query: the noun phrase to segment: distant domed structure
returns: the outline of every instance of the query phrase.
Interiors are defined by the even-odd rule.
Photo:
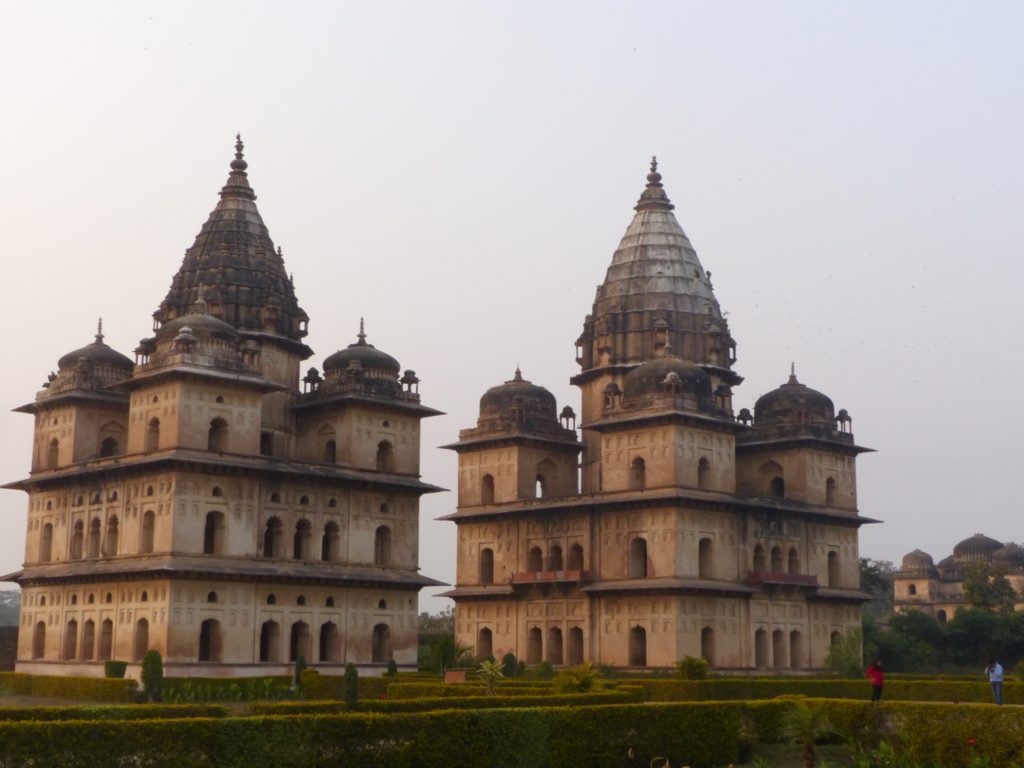
[[[977,533],[972,536],[963,540],[954,546],[953,557],[958,563],[965,563],[981,561],[991,561],[993,553],[1003,547],[1003,543],[981,533]]]

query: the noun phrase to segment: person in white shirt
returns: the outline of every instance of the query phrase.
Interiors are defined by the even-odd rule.
[[[995,703],[998,705],[1003,705],[1002,691],[1003,677],[1003,668],[994,657],[989,662],[985,670],[988,675],[992,689]]]

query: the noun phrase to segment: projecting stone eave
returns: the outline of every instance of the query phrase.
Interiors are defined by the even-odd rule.
[[[725,594],[748,596],[755,594],[758,590],[743,583],[730,581],[669,576],[599,581],[581,587],[580,591],[589,595],[615,594],[628,593],[634,594],[639,593],[714,594],[718,595]]]
[[[541,447],[551,447],[561,449],[570,448],[578,452],[583,450],[583,445],[575,437],[571,438],[532,432],[477,433],[476,430],[461,430],[460,435],[460,440],[456,442],[439,446],[440,449],[451,450],[460,453],[465,450],[512,445],[533,445]]]
[[[95,405],[104,405],[118,407],[127,407],[129,403],[129,397],[116,393],[93,390],[72,390],[51,396],[47,396],[44,389],[39,399],[12,409],[12,412],[35,414],[46,408],[80,402]]]
[[[684,409],[651,407],[643,410],[631,411],[620,411],[591,422],[581,424],[580,428],[600,433],[627,426],[635,426],[655,424],[678,423],[737,434],[742,433],[745,427],[729,418],[712,416]]]
[[[755,453],[790,448],[818,448],[853,456],[865,453],[876,452],[876,449],[857,445],[852,442],[843,442],[807,435],[773,439],[757,439],[755,428],[751,428],[749,432],[745,433],[750,439],[737,441],[736,448],[737,454],[746,453]]]
[[[273,344],[281,346],[289,352],[296,354],[300,360],[307,360],[315,354],[311,347],[302,342],[290,338],[285,335],[263,331],[256,331],[242,327],[237,329],[242,340],[254,340],[262,344]]]
[[[416,401],[385,397],[377,397],[361,394],[351,394],[343,393],[328,395],[321,398],[315,397],[315,393],[306,393],[301,396],[299,401],[291,409],[295,411],[312,411],[348,404],[372,406],[403,413],[411,414],[420,418],[427,418],[435,416],[447,415],[445,412],[423,405]]]
[[[449,598],[457,601],[474,599],[479,600],[496,599],[507,599],[515,595],[515,591],[510,584],[494,584],[492,585],[476,585],[458,586],[454,589],[441,593],[435,596]]]
[[[286,391],[290,391],[289,387],[275,383],[257,374],[239,371],[233,372],[215,368],[186,364],[176,364],[152,369],[145,366],[136,366],[136,373],[129,379],[108,387],[117,391],[132,391],[167,379],[184,378],[198,379],[221,384],[241,385],[263,393]]]

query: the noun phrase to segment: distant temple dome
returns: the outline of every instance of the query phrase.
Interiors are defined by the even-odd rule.
[[[353,362],[357,362],[364,371],[374,371],[391,374],[396,378],[400,371],[400,364],[395,358],[367,343],[362,319],[356,342],[343,349],[332,354],[325,359],[323,366],[324,374],[349,368]]]
[[[958,543],[953,550],[953,558],[958,562],[991,561],[994,552],[1002,548],[1003,543],[977,532],[976,534]]]
[[[993,562],[1010,567],[1014,567],[1024,565],[1024,548],[1015,544],[1007,544],[992,553]]]
[[[192,313],[165,323],[158,329],[155,336],[158,341],[174,340],[180,333],[188,329],[195,338],[212,338],[224,341],[235,342],[239,337],[237,330],[230,324],[211,315]]]
[[[709,375],[698,365],[674,356],[669,355],[647,362],[633,369],[624,377],[623,396],[627,400],[653,394],[660,394],[666,392],[668,387],[675,387],[680,393],[693,395],[702,398],[709,398],[711,394],[711,381]]]
[[[80,364],[108,366],[130,374],[134,366],[133,360],[110,347],[103,342],[102,323],[101,322],[93,343],[65,354],[58,360],[58,370],[64,370]]]
[[[553,394],[543,387],[523,379],[520,369],[517,366],[513,379],[488,389],[480,399],[478,425],[482,427],[494,423],[515,421],[526,430],[540,428],[548,429],[559,426],[556,400]]]
[[[799,382],[793,369],[787,382],[759,398],[755,403],[754,414],[754,423],[758,428],[787,424],[799,424],[805,427],[823,427],[832,432],[835,428],[835,410],[833,402],[828,396]]]
[[[931,555],[919,549],[915,550],[905,555],[902,560],[901,570],[915,570],[926,569],[934,567],[934,561]]]

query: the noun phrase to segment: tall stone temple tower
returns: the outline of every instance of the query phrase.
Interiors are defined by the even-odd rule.
[[[33,402],[18,409],[36,418],[30,477],[6,486],[29,493],[28,530],[24,569],[5,578],[23,587],[17,670],[42,674],[102,675],[107,658],[138,662],[149,648],[159,650],[170,676],[282,674],[299,657],[329,673],[352,661],[372,673],[392,660],[408,668],[416,664],[418,589],[438,582],[418,574],[418,499],[438,489],[419,480],[420,420],[439,412],[421,405],[416,374],[367,342],[361,323],[357,341],[324,359],[322,375],[312,367],[300,381],[300,367],[314,353],[304,342],[308,323],[282,259],[257,209],[239,137],[228,180],[154,316],[153,333],[135,349],[135,362],[106,345],[101,327],[93,343],[65,355]]]
[[[849,414],[790,374],[788,382],[757,400],[753,416],[746,407],[734,415],[733,390],[743,379],[733,370],[737,349],[706,272],[676,218],[654,161],[647,182],[577,341],[579,373],[570,380],[581,390],[581,439],[577,439],[575,413],[567,406],[559,412],[551,392],[516,375],[482,395],[477,427],[462,430],[452,448],[459,457],[458,510],[448,517],[458,528],[457,585],[448,595],[455,600],[457,640],[475,647],[479,658],[511,652],[530,663],[577,664],[585,660],[622,667],[667,667],[686,655],[705,658],[714,668],[821,668],[830,647],[846,631],[860,626],[863,595],[859,590],[858,527],[870,520],[857,514],[855,457],[866,449],[854,444]]]

